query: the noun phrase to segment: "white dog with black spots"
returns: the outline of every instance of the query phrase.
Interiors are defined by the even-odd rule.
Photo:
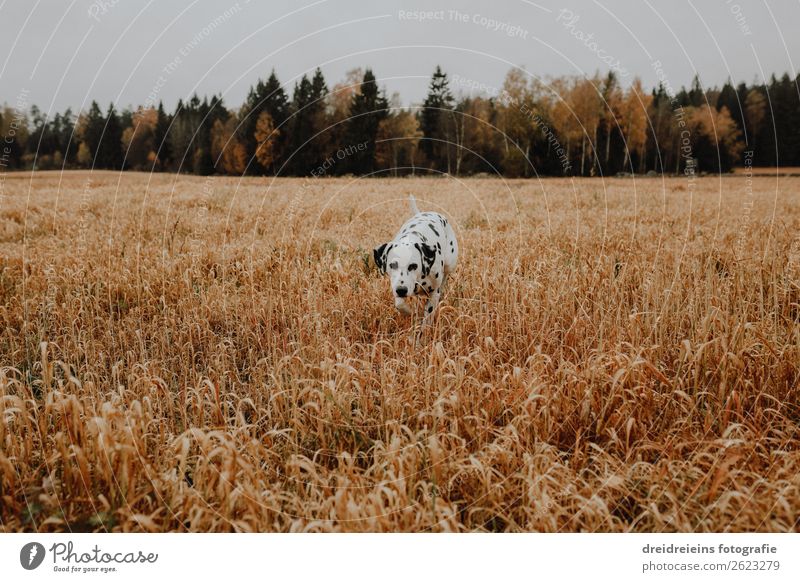
[[[442,290],[449,275],[455,269],[458,257],[458,245],[453,228],[447,218],[436,212],[419,212],[414,196],[410,196],[410,204],[413,215],[401,228],[394,240],[376,247],[373,252],[375,264],[382,273],[389,275],[396,308],[403,313],[412,314],[406,299],[416,295],[424,295],[428,297],[423,322],[423,326],[429,323],[440,300]]]

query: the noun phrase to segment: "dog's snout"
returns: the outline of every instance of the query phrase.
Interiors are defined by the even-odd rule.
[[[396,288],[396,293],[398,297],[404,297],[407,295],[408,291],[407,287],[402,287],[402,286]]]

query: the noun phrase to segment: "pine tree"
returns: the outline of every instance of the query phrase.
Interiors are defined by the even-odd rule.
[[[700,82],[699,75],[696,74],[693,79],[691,89],[688,94],[689,105],[696,107],[700,107],[706,103],[705,95]]]
[[[327,109],[328,88],[321,70],[317,68],[311,82],[311,104],[309,112],[313,134],[313,139],[307,146],[309,150],[309,156],[315,166],[319,164],[325,157],[331,142],[331,136],[329,131],[330,121]]]
[[[62,154],[64,163],[68,166],[74,163],[78,145],[75,136],[75,123],[71,109],[67,108],[63,115],[56,115],[55,131],[58,144],[58,149]]]
[[[730,79],[728,79],[720,92],[716,102],[716,108],[719,112],[724,106],[728,109],[732,118],[740,129],[743,127],[743,116],[744,102],[740,103],[738,93],[731,83]]]
[[[370,69],[366,69],[359,93],[354,94],[350,109],[350,115],[347,124],[346,143],[341,145],[341,150],[346,152],[346,159],[342,166],[350,172],[360,175],[372,173],[375,167],[375,142],[380,123],[388,114],[388,103],[386,97],[379,91],[374,74]]]
[[[45,116],[35,104],[31,108],[30,120],[31,124],[31,131],[26,146],[28,156],[31,160],[35,157],[39,160],[38,165],[41,167],[47,166],[49,162],[42,164],[41,159],[52,154],[56,149],[57,145],[49,122],[46,115]]]
[[[672,170],[674,162],[673,158],[675,151],[672,146],[673,132],[675,125],[673,121],[673,110],[670,97],[663,84],[659,84],[651,93],[652,100],[649,114],[652,131],[647,134],[647,150],[650,154],[647,163],[647,167],[652,169],[659,173],[668,173]],[[616,167],[615,172],[622,168]]]
[[[774,109],[778,134],[778,145],[780,156],[780,166],[795,166],[800,165],[800,96],[798,87],[788,74],[784,73],[781,78],[777,88],[770,93],[775,95],[774,100],[775,104]]]
[[[429,86],[428,94],[423,102],[423,107],[419,116],[420,128],[424,135],[420,148],[434,168],[450,172],[450,165],[448,143],[453,137],[452,111],[454,107],[454,99],[449,88],[449,81],[446,75],[437,64]]]
[[[172,121],[172,126],[168,134],[168,142],[173,161],[173,169],[178,172],[187,171],[191,168],[192,156],[191,147],[192,129],[190,121],[191,113],[184,104],[183,99],[179,99]]]
[[[324,160],[326,139],[325,130],[327,126],[327,120],[325,108],[325,99],[327,95],[327,86],[320,70],[316,69],[314,78],[310,80],[304,75],[294,89],[291,120],[289,124],[289,138],[287,156],[292,156],[285,171],[292,175],[307,175]]]
[[[170,118],[165,111],[161,100],[157,110],[157,119],[154,134],[154,144],[156,151],[156,159],[154,162],[154,169],[161,169],[162,171],[170,166],[172,161],[170,144],[168,138],[168,134],[170,126]]]
[[[250,162],[249,173],[256,174],[267,172],[275,172],[281,165],[288,134],[284,125],[290,113],[290,109],[288,97],[277,77],[274,68],[265,84],[260,79],[255,87],[251,88],[245,103],[240,112],[240,136],[245,146],[249,160],[253,160],[257,145],[255,137],[256,126],[260,114],[266,111],[270,116],[274,124],[275,128],[279,130],[279,137],[274,146],[274,153],[271,167],[265,167],[256,160]]]
[[[214,161],[211,154],[212,149],[211,144],[211,130],[214,121],[210,118],[211,106],[205,97],[202,102],[198,104],[191,104],[196,113],[194,119],[195,130],[194,135],[193,173],[205,176],[214,174]]]
[[[92,101],[90,108],[85,118],[85,125],[83,129],[82,141],[86,146],[86,150],[91,160],[90,165],[99,164],[98,157],[100,144],[103,137],[105,122],[103,115],[96,101]]]
[[[100,168],[116,170],[122,169],[123,158],[122,145],[122,136],[123,130],[113,104],[110,104],[108,109],[101,139],[95,161],[96,166]]]
[[[291,175],[304,175],[312,169],[312,162],[310,158],[307,142],[312,137],[311,110],[312,106],[311,82],[304,74],[299,83],[295,84],[292,103],[292,113],[289,125],[289,137],[287,155],[287,166],[284,171]]]

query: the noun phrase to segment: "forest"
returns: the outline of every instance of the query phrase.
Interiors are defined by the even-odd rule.
[[[81,168],[232,175],[318,176],[324,175],[497,174],[512,178],[544,176],[595,176],[634,173],[678,174],[689,169],[703,173],[730,172],[746,158],[756,166],[800,166],[800,77],[772,76],[768,83],[704,88],[699,78],[676,91],[663,82],[648,91],[637,78],[624,87],[612,71],[604,76],[539,79],[517,68],[509,71],[501,88],[488,87],[448,75],[436,66],[423,103],[403,107],[399,94],[387,95],[371,70],[354,69],[330,89],[320,69],[294,83],[290,96],[274,72],[251,87],[243,105],[230,109],[219,95],[186,98],[169,111],[161,103],[121,109],[92,102],[87,111],[47,114],[34,106],[23,112],[6,103],[0,113],[0,170],[44,170]]]

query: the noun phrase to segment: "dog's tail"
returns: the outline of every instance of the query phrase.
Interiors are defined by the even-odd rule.
[[[413,195],[409,195],[409,199],[411,210],[413,215],[419,214],[421,212],[420,211],[417,206],[416,203],[415,197]]]

